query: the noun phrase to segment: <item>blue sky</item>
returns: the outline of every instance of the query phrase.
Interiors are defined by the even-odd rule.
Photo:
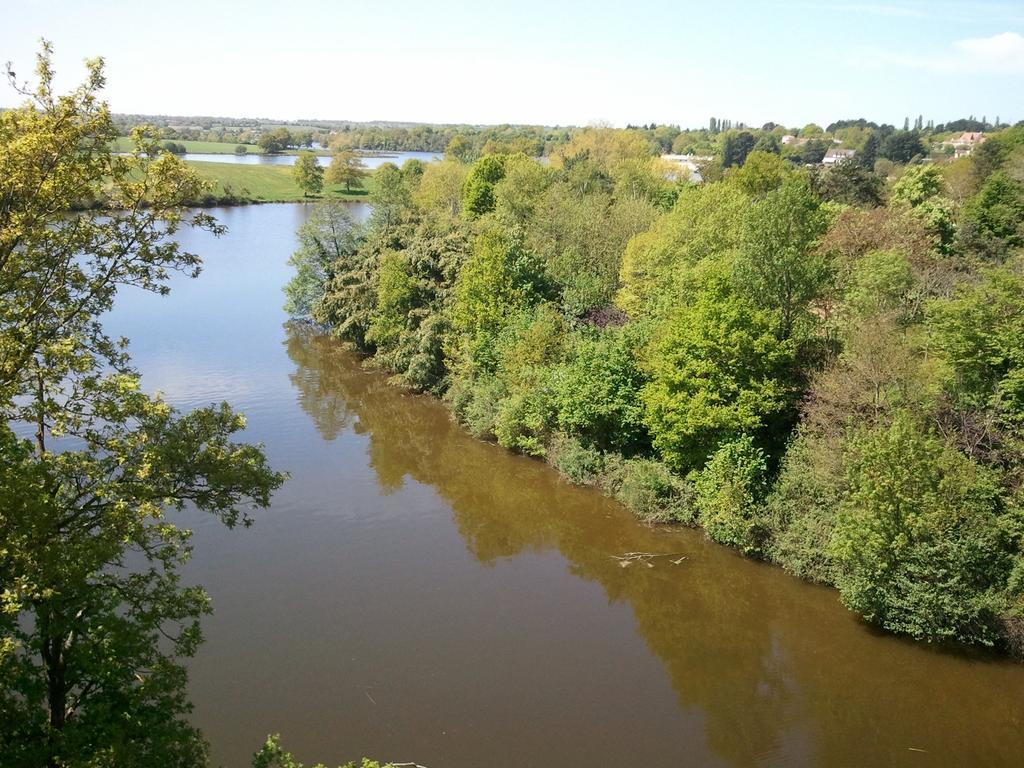
[[[860,116],[898,124],[907,116],[944,121],[971,114],[1016,121],[1024,117],[1024,3],[896,0],[875,2],[669,2],[662,0],[567,2],[524,0],[503,3],[387,0],[310,0],[295,4],[257,0],[239,2],[179,0],[173,3],[3,0],[0,61],[12,61],[19,73],[29,74],[40,36],[54,42],[61,85],[68,87],[82,77],[81,59],[101,54],[107,60],[107,99],[116,112],[435,122],[579,124],[671,122],[693,127],[705,125],[711,115],[757,125],[769,120],[794,125]],[[18,98],[5,86],[0,89],[0,106],[14,106]]]

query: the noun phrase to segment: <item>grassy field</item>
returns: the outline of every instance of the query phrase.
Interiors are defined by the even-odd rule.
[[[326,186],[322,195],[317,198],[306,198],[293,179],[291,166],[273,165],[254,165],[206,162],[189,162],[191,166],[205,179],[214,184],[214,191],[209,199],[194,202],[205,204],[223,203],[227,204],[257,202],[290,202],[332,198],[355,200],[366,200],[373,183],[372,175],[364,180],[365,188],[347,193],[343,187]]]
[[[186,147],[187,152],[194,153],[221,154],[233,154],[237,143],[179,140],[171,140]],[[119,137],[114,143],[114,152],[129,152],[132,148],[132,143],[129,137]],[[247,149],[247,154],[262,154],[261,148],[255,145],[245,145]]]

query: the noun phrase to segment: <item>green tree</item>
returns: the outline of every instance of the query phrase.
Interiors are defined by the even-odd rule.
[[[908,163],[915,158],[926,153],[917,131],[905,131],[894,132],[884,139],[878,151],[878,155],[896,163]]]
[[[779,189],[770,192],[748,211],[740,251],[734,265],[737,282],[760,306],[778,311],[781,322],[780,331],[783,337],[789,337],[799,322],[807,318],[810,302],[822,294],[829,277],[828,261],[812,247],[825,230],[827,222],[818,202],[804,179],[796,177],[786,181]]]
[[[689,293],[656,334],[645,357],[650,380],[641,393],[647,423],[655,447],[669,464],[682,471],[700,467],[720,445],[745,434],[759,434],[792,407],[793,393],[790,377],[796,351],[791,341],[780,340],[779,329],[781,321],[778,312],[762,309],[734,290],[728,262],[696,270],[692,279],[699,288]]]
[[[884,180],[868,167],[854,160],[847,159],[812,175],[812,184],[815,192],[823,200],[849,205],[866,206],[880,206],[884,201]]]
[[[324,169],[319,163],[316,155],[312,152],[301,152],[298,157],[294,166],[292,174],[296,183],[303,192],[304,196],[317,195],[322,191],[324,180]]]
[[[945,185],[941,169],[933,164],[908,167],[902,177],[893,186],[889,203],[894,207],[907,209],[924,223],[928,231],[938,238],[940,252],[949,252],[955,235],[955,227],[952,204],[943,194]]]
[[[292,137],[287,128],[279,127],[263,133],[260,136],[257,143],[267,154],[274,154],[282,152],[290,146],[292,142]]]
[[[229,526],[249,521],[247,506],[263,507],[284,478],[271,470],[260,448],[231,441],[245,423],[226,403],[183,414],[142,392],[123,345],[105,334],[101,320],[123,285],[165,294],[170,271],[198,272],[199,258],[182,250],[172,236],[184,225],[221,231],[207,215],[188,215],[178,204],[203,189],[194,172],[168,153],[151,159],[155,145],[137,132],[135,151],[123,158],[109,151],[116,132],[98,92],[104,82],[101,62],[90,61],[88,82],[68,96],[55,95],[49,45],[44,43],[37,67],[38,84],[23,107],[0,113],[0,164],[6,181],[0,240],[0,402],[5,422],[0,431],[0,674],[0,747],[6,764],[17,766],[190,766],[205,762],[205,744],[189,721],[182,659],[192,654],[200,640],[199,618],[210,610],[208,598],[199,587],[182,587],[177,568],[189,556],[189,534],[166,519],[165,512],[189,506],[210,513]],[[72,213],[83,201],[105,199],[108,210]],[[19,439],[8,424],[33,424],[33,441]]]
[[[765,133],[759,137],[754,147],[754,151],[758,151],[777,155],[781,154],[781,145],[778,136],[772,133]]]
[[[992,409],[1013,424],[1024,425],[1024,278],[1019,260],[1009,267],[989,271],[979,283],[963,285],[952,298],[934,301],[927,309],[933,345],[949,365],[952,378],[947,387],[956,402],[966,411]]]
[[[505,155],[489,155],[482,158],[473,164],[464,184],[461,207],[464,216],[470,219],[476,218],[493,210],[495,205],[494,189],[496,184],[504,178],[505,170]]]
[[[737,133],[730,133],[725,136],[722,143],[722,165],[726,168],[743,165],[748,155],[754,148],[756,141],[753,135],[745,130]]]
[[[451,217],[457,216],[461,208],[462,191],[467,173],[467,167],[461,163],[449,159],[431,163],[427,165],[413,198],[417,205],[432,212],[443,212]]]
[[[880,140],[875,132],[871,132],[868,136],[857,158],[862,167],[869,171],[874,171],[875,162],[878,158],[880,144]]]
[[[620,288],[615,303],[630,315],[637,316],[662,315],[673,310],[678,300],[678,279],[691,267],[705,260],[739,247],[743,232],[744,216],[750,204],[750,198],[733,184],[709,183],[684,189],[672,211],[656,220],[650,229],[636,235],[626,246],[620,269]]]
[[[534,256],[525,249],[521,237],[498,228],[492,228],[477,239],[471,256],[460,271],[455,290],[455,304],[453,308],[453,319],[457,328],[466,332],[476,332],[480,330],[498,330],[509,313],[530,305],[539,294],[537,289],[542,269]]]
[[[348,150],[342,150],[335,153],[325,175],[325,179],[329,184],[345,186],[346,191],[350,191],[354,188],[362,188],[363,180],[367,175],[365,163],[354,153]]]
[[[712,540],[741,549],[748,554],[760,554],[766,538],[766,527],[763,519],[762,504],[766,489],[767,460],[764,453],[748,434],[721,445],[698,475],[694,484],[699,522]]]
[[[374,206],[372,221],[374,225],[383,230],[389,230],[398,224],[409,207],[411,202],[411,191],[401,170],[394,163],[386,162],[377,168],[374,175],[374,185],[371,196],[371,200]]]
[[[968,201],[964,208],[963,218],[970,235],[968,242],[977,250],[994,257],[1002,256],[1012,249],[1024,246],[1024,180],[1012,177],[1007,171],[999,170],[989,175],[976,195]]]
[[[471,141],[463,135],[455,135],[450,140],[444,150],[445,158],[449,159],[462,163],[466,163],[470,162],[474,155],[474,149]]]
[[[831,547],[840,565],[837,583],[843,602],[866,618],[890,630],[929,640],[954,640],[992,645],[999,638],[995,619],[1005,607],[1004,596],[1017,553],[1013,533],[1016,524],[1006,515],[996,474],[978,465],[941,439],[923,430],[912,418],[902,413],[890,425],[865,434],[852,444],[854,456],[849,466],[849,491],[842,501]]]
[[[745,162],[741,167],[730,170],[727,175],[727,179],[749,195],[753,197],[760,197],[779,187],[792,172],[792,165],[776,154],[755,150],[748,155]]]
[[[285,310],[294,317],[320,317],[320,305],[326,290],[334,278],[338,267],[354,257],[365,236],[361,227],[356,226],[346,205],[339,201],[327,201],[316,206],[311,216],[298,230],[299,249],[289,258],[288,264],[296,270],[284,289],[286,297]]]
[[[613,450],[627,455],[638,453],[649,446],[650,440],[644,423],[639,394],[645,382],[645,377],[638,364],[637,351],[640,341],[632,328],[611,328],[578,337],[566,362],[555,370],[550,380],[558,428],[601,450]]]

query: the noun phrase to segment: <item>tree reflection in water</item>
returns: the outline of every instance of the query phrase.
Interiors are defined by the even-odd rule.
[[[326,441],[349,429],[368,438],[369,460],[383,494],[399,490],[407,478],[433,488],[446,503],[471,555],[484,566],[531,552],[558,550],[574,576],[599,584],[610,601],[629,604],[646,645],[664,664],[683,711],[699,713],[703,732],[666,734],[666,739],[706,744],[728,765],[794,764],[798,765],[903,764],[926,749],[929,765],[1014,765],[1024,750],[1024,669],[1004,662],[937,651],[870,631],[844,610],[832,591],[804,584],[771,567],[755,563],[706,541],[699,532],[647,527],[598,492],[569,486],[547,466],[475,440],[453,423],[441,403],[389,385],[383,375],[363,369],[355,354],[313,328],[294,324],[288,331],[287,351],[297,370],[290,376],[300,403]],[[687,559],[675,566],[666,558],[624,567],[612,556],[627,552],[684,553]],[[624,722],[638,713],[623,713]]]

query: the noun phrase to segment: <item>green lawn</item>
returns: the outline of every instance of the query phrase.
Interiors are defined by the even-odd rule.
[[[174,139],[169,141],[173,141],[186,147],[187,152],[194,153],[221,154],[234,154],[237,143],[179,140]],[[134,147],[129,137],[119,137],[114,143],[114,152],[128,152]],[[255,145],[245,145],[247,149],[247,154],[262,154],[261,148]]]
[[[326,186],[323,194],[317,198],[305,198],[292,178],[292,166],[274,165],[256,165],[208,162],[189,162],[191,166],[205,179],[215,184],[212,199],[201,201],[207,203],[219,202],[230,203],[257,202],[289,202],[330,198],[357,200],[366,200],[372,184],[372,175],[365,180],[366,188],[346,193],[343,187]]]

